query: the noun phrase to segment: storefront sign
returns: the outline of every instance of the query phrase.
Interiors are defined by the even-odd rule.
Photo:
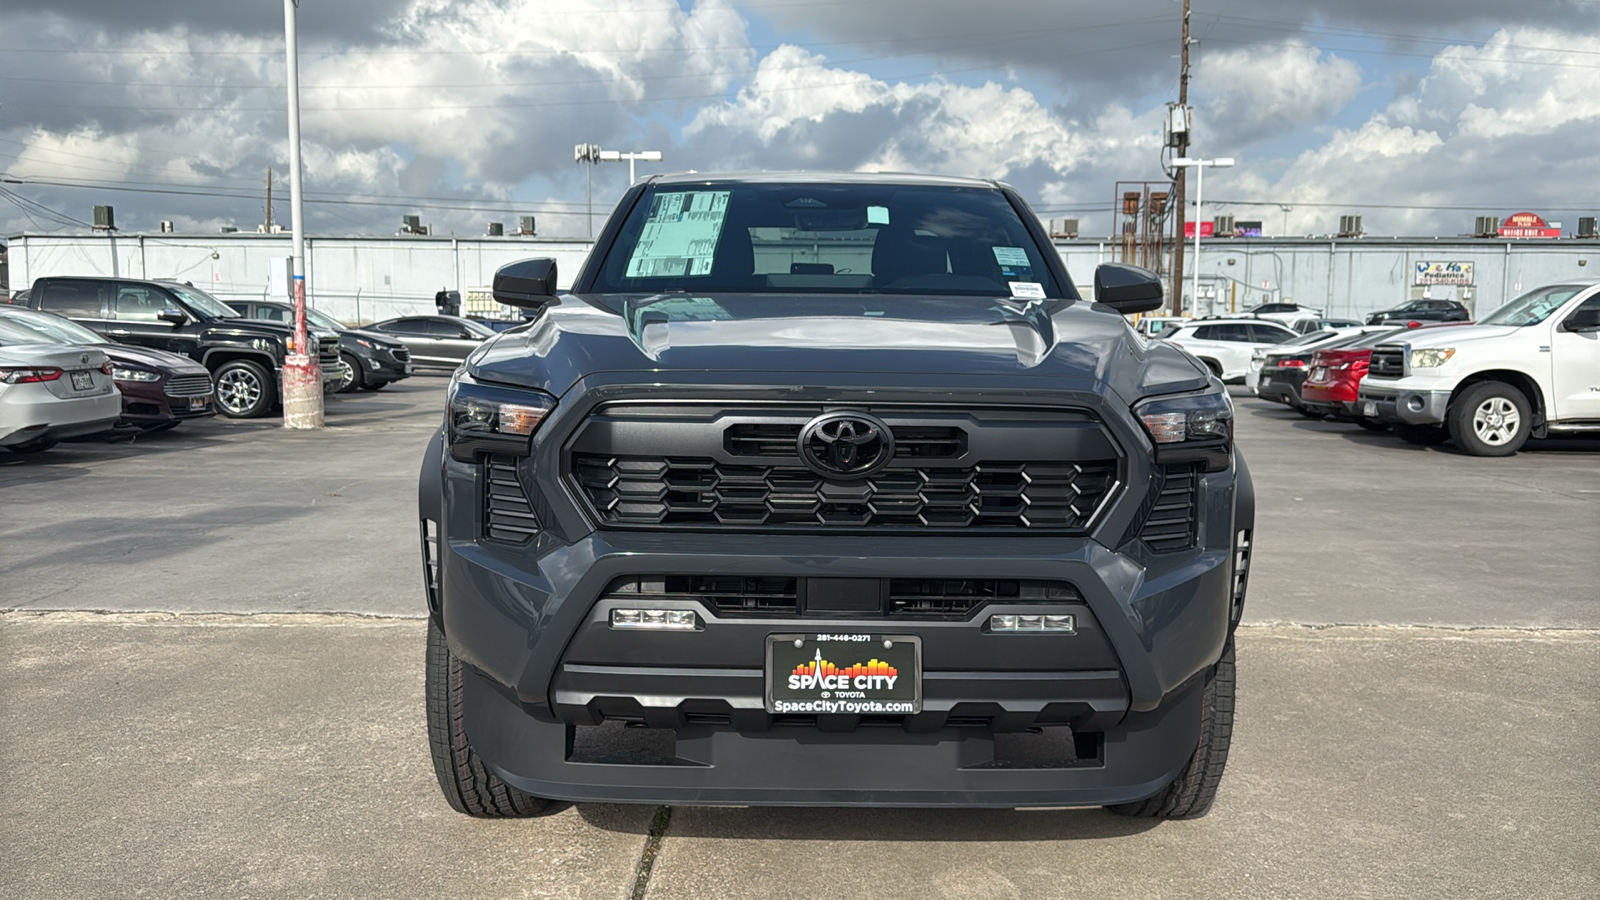
[[[1520,212],[1509,217],[1502,222],[1498,232],[1499,237],[1508,238],[1558,238],[1562,235],[1559,227],[1552,227],[1539,215],[1529,212]]]
[[[1415,263],[1414,285],[1453,285],[1464,286],[1474,284],[1474,263],[1469,261],[1419,261]]]

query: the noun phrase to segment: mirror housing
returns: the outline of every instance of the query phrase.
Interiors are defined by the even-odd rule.
[[[540,308],[549,304],[556,293],[557,264],[554,258],[535,258],[510,263],[500,268],[494,276],[492,288],[493,299],[498,303],[525,308]]]
[[[1580,309],[1569,315],[1561,324],[1561,330],[1574,333],[1580,333],[1594,331],[1600,331],[1600,309]]]
[[[1096,267],[1094,278],[1094,302],[1110,307],[1123,315],[1158,310],[1163,306],[1164,292],[1160,279],[1154,272],[1140,267],[1118,263],[1104,263]]]
[[[164,308],[158,314],[159,320],[168,322],[176,326],[180,326],[189,323],[189,316],[179,308]]]

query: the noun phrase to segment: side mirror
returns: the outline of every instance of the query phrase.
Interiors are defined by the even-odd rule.
[[[158,314],[158,319],[180,326],[188,323],[189,317],[182,310],[175,308],[167,308],[161,310]]]
[[[1589,308],[1587,309],[1579,309],[1567,317],[1561,324],[1561,330],[1576,333],[1595,331],[1600,331],[1600,308]]]
[[[557,264],[554,258],[536,258],[510,263],[500,268],[495,274],[492,289],[493,298],[498,303],[525,308],[538,308],[547,305],[556,294]]]
[[[1160,279],[1155,273],[1143,268],[1119,263],[1105,263],[1096,267],[1094,278],[1094,301],[1112,308],[1124,315],[1157,310],[1163,306],[1164,293]]]

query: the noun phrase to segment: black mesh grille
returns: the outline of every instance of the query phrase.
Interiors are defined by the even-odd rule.
[[[513,542],[524,542],[538,534],[541,526],[521,483],[515,457],[500,455],[490,455],[485,464],[485,533],[490,539]]]
[[[396,361],[405,362],[410,360],[409,350],[404,347],[395,347],[390,350],[391,355]]]
[[[1064,583],[1030,580],[890,579],[890,612],[895,615],[950,617],[964,617],[991,600],[1002,602],[1082,602],[1081,595],[1070,585]]]
[[[1398,378],[1403,376],[1405,351],[1401,348],[1375,348],[1372,352],[1370,357],[1368,375],[1384,378]]]
[[[802,425],[795,423],[738,423],[728,427],[724,433],[724,449],[732,455],[744,457],[794,457]],[[955,426],[897,426],[894,432],[896,455],[907,458],[956,458],[966,450],[965,431]]]
[[[1196,515],[1198,466],[1193,464],[1168,466],[1161,469],[1158,490],[1151,509],[1140,532],[1141,538],[1155,553],[1187,549],[1193,546],[1196,538]]]
[[[702,602],[719,613],[742,615],[794,615],[798,608],[797,578],[778,577],[717,576],[641,576],[619,579],[611,584],[606,596],[612,598],[651,600],[689,600]]]
[[[164,389],[165,395],[177,397],[201,396],[212,392],[212,382],[209,375],[194,375],[192,376],[176,376],[169,379],[166,384]]]
[[[729,465],[707,458],[606,456],[580,453],[573,456],[574,479],[599,520],[606,525],[814,530],[898,528],[911,530],[976,528],[1084,530],[1116,479],[1116,463],[1110,460],[1080,463],[982,463],[966,468],[891,468],[859,481],[828,481],[802,466]]]

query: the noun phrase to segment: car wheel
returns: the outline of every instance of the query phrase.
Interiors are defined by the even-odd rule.
[[[1443,426],[1420,425],[1401,423],[1394,423],[1392,427],[1395,434],[1409,444],[1428,446],[1440,445],[1449,439],[1449,433]]]
[[[6,448],[14,453],[23,454],[31,454],[42,453],[56,446],[58,442],[54,440],[38,440],[9,446]]]
[[[443,631],[430,619],[428,626],[425,683],[426,716],[431,753],[438,782],[448,802],[456,811],[479,818],[511,818],[536,816],[550,811],[557,801],[535,797],[513,788],[488,769],[473,750],[464,729],[464,697],[462,662],[450,652]]]
[[[1465,452],[1475,456],[1500,457],[1513,455],[1527,442],[1531,429],[1531,409],[1525,396],[1516,388],[1501,382],[1483,382],[1470,387],[1452,402],[1448,418],[1449,433],[1456,445]]]
[[[265,368],[250,360],[235,360],[223,364],[214,375],[216,403],[223,415],[232,418],[255,418],[263,416],[270,410],[273,401],[272,380]]]
[[[1187,764],[1165,788],[1146,800],[1106,807],[1112,812],[1128,816],[1169,819],[1190,819],[1204,816],[1212,805],[1226,765],[1233,727],[1236,677],[1234,641],[1230,634],[1220,659],[1208,675],[1202,692],[1200,740]]]
[[[340,372],[340,379],[335,390],[339,393],[345,393],[355,391],[363,386],[364,378],[359,360],[347,353],[341,353],[339,358]]]

